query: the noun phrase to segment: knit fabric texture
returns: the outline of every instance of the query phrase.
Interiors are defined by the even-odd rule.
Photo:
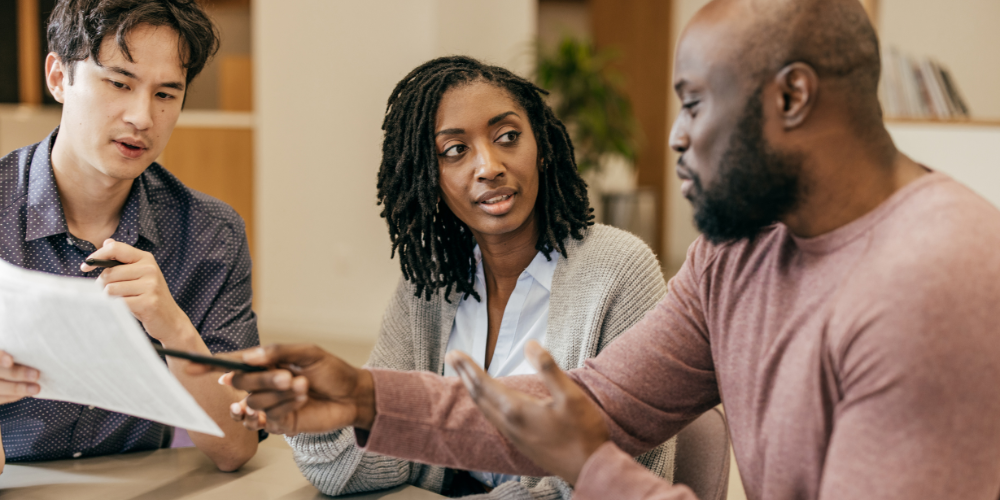
[[[657,260],[647,245],[634,235],[615,228],[598,224],[587,229],[582,240],[567,239],[565,244],[568,257],[559,259],[553,278],[545,346],[563,370],[580,367],[586,359],[594,357],[620,334],[635,324],[665,296],[666,286]],[[348,428],[325,434],[301,434],[287,439],[294,451],[295,461],[307,479],[326,495],[339,495],[390,488],[406,483],[436,492],[446,489],[449,476],[447,469],[364,452],[356,446],[353,429]],[[429,300],[414,296],[416,287],[401,278],[399,284],[384,315],[380,335],[366,366],[394,370],[444,372],[444,356],[461,295],[453,292],[446,301],[441,290]],[[492,500],[569,499],[574,492],[569,485],[557,477],[523,477],[519,480],[502,484],[487,494],[466,497]],[[668,481],[673,479],[676,438],[637,458],[639,463]]]

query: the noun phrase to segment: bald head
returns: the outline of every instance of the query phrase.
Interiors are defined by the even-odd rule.
[[[783,220],[803,205],[815,181],[843,166],[837,156],[840,151],[869,151],[881,162],[895,152],[883,125],[877,91],[880,69],[878,40],[864,10],[857,0],[716,0],[703,7],[687,27],[679,43],[674,67],[674,86],[683,106],[671,132],[671,147],[680,154],[677,168],[684,194],[694,205],[697,226],[711,239],[718,241],[748,237],[772,222]]]
[[[784,67],[795,62],[805,63],[812,67],[821,79],[838,79],[851,93],[854,99],[877,99],[877,89],[880,72],[879,46],[876,34],[863,7],[858,0],[715,0],[700,11],[691,24],[691,28],[707,27],[717,33],[727,33],[729,53],[721,55],[734,65],[738,74],[756,87],[763,83]]]

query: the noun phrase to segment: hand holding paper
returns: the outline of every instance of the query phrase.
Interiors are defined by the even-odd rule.
[[[0,405],[16,401],[26,397],[36,395],[39,391],[38,381],[40,374],[36,369],[16,363],[14,359],[6,352],[0,351]]]
[[[16,362],[38,370],[40,390],[35,397],[95,406],[219,437],[223,436],[222,431],[167,369],[122,299],[107,296],[93,280],[58,276],[22,269],[0,260],[0,348]]]

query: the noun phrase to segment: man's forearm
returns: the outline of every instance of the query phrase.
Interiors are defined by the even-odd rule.
[[[190,436],[194,444],[214,461],[221,471],[231,471],[237,469],[253,457],[257,448],[257,433],[244,428],[241,424],[232,420],[229,415],[229,408],[232,403],[242,400],[245,394],[230,387],[218,384],[216,375],[211,374],[195,376],[184,373],[183,366],[185,361],[167,357],[169,369],[200,405],[225,433],[225,437],[221,438],[192,432]],[[173,340],[164,342],[164,347],[210,355],[210,351],[194,327],[188,323],[189,327],[183,334],[175,336]]]
[[[457,378],[446,378],[426,372],[401,372],[371,369],[377,411],[370,433],[360,432],[359,437],[367,437],[365,445],[368,451],[431,464],[474,470],[489,470],[502,473],[536,476],[551,475],[537,466],[514,448],[482,415]],[[545,398],[548,393],[536,378],[522,377],[506,377],[505,383],[514,385],[518,390]]]

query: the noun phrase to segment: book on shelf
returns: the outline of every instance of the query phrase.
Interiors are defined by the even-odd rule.
[[[880,100],[883,106],[884,114],[888,117],[897,118],[946,120],[969,117],[969,110],[950,72],[940,63],[928,57],[914,57],[904,53],[893,47],[888,47],[884,50],[882,64],[883,72],[880,84]]]

